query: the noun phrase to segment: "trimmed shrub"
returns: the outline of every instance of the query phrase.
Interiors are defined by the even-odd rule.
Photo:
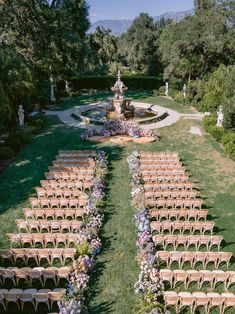
[[[1,145],[0,148],[0,160],[5,160],[13,158],[15,154],[14,150],[10,147],[9,146]]]
[[[158,90],[158,95],[163,96],[165,96],[165,86],[160,86],[160,88]]]
[[[169,96],[170,96],[174,99],[178,92],[177,90],[173,89],[169,89]]]
[[[221,141],[224,146],[225,151],[228,156],[232,159],[235,160],[235,133],[231,132],[225,134],[224,135],[221,140]]]
[[[71,79],[72,87],[73,91],[81,90],[82,89],[110,89],[110,87],[114,84],[117,79],[115,76],[80,76],[82,77],[73,78]],[[122,79],[126,86],[130,89],[138,89],[151,90],[158,89],[162,84],[162,79],[158,77],[146,76],[126,76],[122,77]],[[64,82],[58,82],[57,86],[59,90],[64,89]]]
[[[41,115],[37,115],[32,117],[31,117],[29,121],[29,124],[33,126],[43,126],[45,122],[45,116]]]
[[[7,138],[6,142],[7,146],[10,146],[15,152],[19,151],[21,147],[25,144],[29,143],[31,141],[32,137],[32,135],[27,132],[23,129],[11,133],[9,137]]]
[[[68,92],[64,90],[58,90],[56,94],[57,97],[61,98],[65,98],[70,96]]]
[[[232,97],[226,104],[223,108],[224,116],[223,123],[223,127],[227,130],[235,129],[235,97]]]
[[[10,135],[10,137],[6,140],[6,144],[12,148],[15,152],[18,152],[20,149],[22,145],[21,139],[16,136],[18,135]]]
[[[203,125],[206,131],[210,133],[210,129],[215,127],[216,125],[217,119],[216,114],[212,114],[208,116],[205,116],[203,119]]]
[[[202,99],[204,94],[203,80],[197,80],[195,81],[190,81],[187,88],[187,99],[188,103],[196,105],[198,110],[199,110],[200,106],[198,108],[198,105]]]
[[[224,134],[224,136],[223,136],[221,141],[223,145],[230,144],[228,143],[235,144],[235,133],[231,132],[227,132],[229,133]]]
[[[225,151],[228,156],[232,159],[235,160],[235,143],[229,143],[224,146],[225,147]]]
[[[174,98],[175,101],[181,104],[185,104],[185,100],[184,97],[183,92],[177,92],[177,93]]]
[[[213,137],[213,139],[214,137],[216,141],[221,142],[223,135],[224,137],[225,131],[223,128],[214,126],[215,127],[210,127],[209,132]]]

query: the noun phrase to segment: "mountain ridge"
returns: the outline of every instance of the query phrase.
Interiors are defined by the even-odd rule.
[[[115,35],[121,35],[121,34],[126,32],[133,22],[133,20],[129,19],[122,19],[118,20],[112,19],[108,19],[104,20],[99,20],[92,24],[88,32],[89,33],[94,33],[95,30],[98,26],[103,27],[106,29],[110,29],[112,34]],[[194,9],[191,9],[191,10],[175,12],[167,12],[158,16],[153,17],[154,21],[156,22],[160,20],[161,18],[170,19],[175,20],[173,21],[178,22],[182,20],[185,16],[192,15],[194,14]]]

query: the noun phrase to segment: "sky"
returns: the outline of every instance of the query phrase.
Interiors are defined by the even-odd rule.
[[[193,8],[193,0],[86,0],[90,6],[90,19],[93,24],[96,20],[111,19],[133,19],[138,16],[140,12],[145,12],[152,16],[157,16],[167,12],[185,11]]]

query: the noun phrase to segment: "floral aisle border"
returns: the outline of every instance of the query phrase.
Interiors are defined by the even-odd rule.
[[[85,293],[87,291],[89,282],[89,272],[94,268],[94,259],[101,249],[101,241],[98,236],[99,230],[102,224],[103,217],[102,212],[105,184],[105,177],[108,171],[107,164],[107,159],[105,153],[102,151],[98,151],[95,160],[95,174],[92,185],[92,189],[89,198],[84,220],[84,224],[82,226],[77,232],[79,236],[79,239],[76,246],[77,251],[73,265],[69,277],[69,282],[67,286],[66,293],[62,300],[58,302],[59,310],[59,314],[80,314],[84,303]]]
[[[153,137],[156,139],[160,137],[156,131],[142,129],[137,121],[129,120],[109,120],[111,121],[106,121],[104,124],[104,128],[95,130],[96,129],[90,129],[86,131],[81,135],[81,139],[83,140],[87,140],[91,137],[96,136],[111,136],[122,135],[126,135],[130,136],[134,138],[145,137]]]
[[[133,199],[133,204],[137,211],[135,218],[135,222],[138,232],[138,238],[136,244],[138,249],[137,260],[140,266],[140,272],[138,280],[135,285],[135,292],[140,296],[139,308],[137,309],[137,313],[149,313],[153,314],[162,313],[162,307],[159,302],[159,298],[164,290],[164,286],[160,279],[158,270],[154,264],[156,263],[155,259],[156,251],[152,238],[151,232],[149,211],[145,203],[144,190],[143,182],[139,171],[140,163],[140,154],[138,151],[134,151],[127,159],[131,176],[131,192]]]

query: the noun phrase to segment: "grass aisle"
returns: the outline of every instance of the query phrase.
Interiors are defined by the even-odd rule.
[[[92,276],[91,288],[91,300],[88,309],[88,314],[97,313],[131,314],[135,304],[134,284],[138,276],[138,269],[135,261],[136,251],[135,245],[136,237],[136,232],[133,221],[134,213],[134,209],[131,205],[131,197],[129,183],[129,171],[126,159],[127,156],[123,154],[117,158],[117,155],[110,158],[110,174],[108,180],[108,186],[105,213],[105,223],[102,232],[102,242],[104,245],[103,252],[97,259],[95,267],[95,271]]]

